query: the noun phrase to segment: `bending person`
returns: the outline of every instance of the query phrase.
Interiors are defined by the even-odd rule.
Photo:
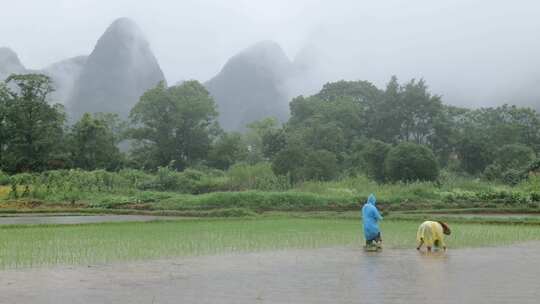
[[[417,233],[417,250],[420,250],[424,244],[429,252],[434,248],[438,248],[442,247],[445,251],[447,249],[446,245],[444,241],[444,235],[450,235],[451,231],[449,227],[446,223],[439,221],[424,221],[419,227]]]

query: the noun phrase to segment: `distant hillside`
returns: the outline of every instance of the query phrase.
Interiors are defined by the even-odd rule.
[[[79,77],[75,83],[73,93],[69,101],[68,108],[70,113],[76,119],[86,112],[110,112],[119,114],[123,117],[127,117],[132,107],[136,104],[143,93],[165,79],[161,69],[147,41],[138,26],[132,20],[121,18],[112,23],[97,43],[93,51],[88,57]]]
[[[240,130],[248,123],[269,116],[274,116],[283,121],[287,119],[289,110],[288,105],[290,96],[287,91],[287,81],[294,73],[294,66],[278,44],[266,41],[254,45],[229,59],[219,74],[205,84],[214,98],[218,106],[220,125],[227,130]]]
[[[87,59],[87,56],[78,56],[55,63],[40,71],[52,78],[54,82],[53,84],[55,91],[51,94],[50,99],[52,102],[66,103],[73,93],[73,89],[83,69]]]
[[[17,55],[14,51],[9,48],[5,47],[0,47],[0,80],[5,80],[10,74],[15,73],[19,74],[22,73],[27,73],[25,68],[20,61]]]

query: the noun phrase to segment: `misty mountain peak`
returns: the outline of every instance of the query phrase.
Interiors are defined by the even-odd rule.
[[[93,51],[88,58],[85,65],[75,86],[73,95],[70,102],[70,110],[76,118],[86,112],[111,112],[126,117],[131,109],[138,101],[141,95],[164,79],[162,71],[147,41],[139,27],[131,19],[121,18],[113,22],[99,39]]]
[[[103,43],[107,43],[111,40],[115,40],[115,43],[122,44],[128,48],[130,43],[135,43],[148,44],[141,30],[135,22],[128,18],[119,18],[112,23],[107,29],[99,41],[103,41]]]
[[[242,68],[248,66],[259,69],[263,69],[268,72],[268,76],[278,77],[287,72],[286,70],[291,69],[292,63],[283,50],[276,42],[270,41],[262,41],[243,50],[239,53],[231,58],[226,64],[223,69],[225,71],[233,70],[238,68]]]
[[[20,61],[16,53],[11,49],[7,47],[0,47],[0,64],[1,64],[9,62],[15,62],[19,64],[20,64]]]
[[[283,58],[287,58],[283,50],[279,44],[273,41],[268,40],[266,41],[261,41],[249,47],[241,52],[240,55],[248,56],[252,56],[260,58],[275,58],[279,57]]]
[[[11,49],[7,47],[0,47],[0,78],[2,80],[8,76],[13,73],[21,73],[25,72],[25,68],[20,61],[16,53]]]
[[[130,18],[124,17],[123,17],[115,19],[108,28],[107,31],[113,30],[124,31],[140,31],[137,24],[132,20]]]
[[[281,120],[286,120],[288,113],[288,94],[285,83],[292,76],[294,68],[292,63],[278,44],[271,41],[263,41],[245,49],[229,59],[219,74],[205,84],[214,98],[218,106],[220,125],[227,130],[241,130],[248,123],[270,116],[274,116]]]
[[[42,70],[41,72],[51,77],[53,81],[53,86],[55,90],[50,96],[50,100],[53,102],[58,102],[64,104],[69,100],[76,82],[79,77],[88,57],[86,56],[78,56],[54,63]]]

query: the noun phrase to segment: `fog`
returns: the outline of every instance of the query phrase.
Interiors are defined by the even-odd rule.
[[[272,40],[280,44],[290,58],[308,67],[311,73],[308,87],[302,88],[308,93],[327,81],[343,79],[352,80],[369,80],[380,86],[384,85],[391,75],[396,75],[403,81],[413,78],[424,78],[433,92],[442,95],[444,102],[469,106],[483,106],[500,104],[506,102],[540,107],[540,40],[538,34],[540,27],[540,3],[532,0],[514,1],[475,1],[469,0],[435,1],[419,0],[415,1],[303,0],[288,1],[210,0],[158,0],[142,3],[125,0],[108,1],[104,0],[22,0],[16,1],[0,0],[0,46],[7,46],[13,49],[27,68],[38,69],[70,57],[89,54],[100,36],[110,23],[118,17],[130,17],[140,26],[147,37],[169,84],[186,79],[207,80],[215,76],[229,58],[243,49],[261,40]]]

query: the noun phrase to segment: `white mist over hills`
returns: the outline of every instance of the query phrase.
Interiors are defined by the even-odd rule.
[[[79,56],[70,58],[53,64],[40,71],[52,78],[54,82],[55,91],[51,94],[50,99],[57,102],[64,103],[68,102],[73,94],[73,90],[87,61],[88,56]]]
[[[219,74],[206,83],[206,86],[216,101],[218,106],[220,124],[223,128],[237,130],[243,128],[247,123],[270,116],[274,116],[283,121],[287,120],[288,112],[288,101],[292,97],[287,87],[287,81],[295,75],[295,67],[278,44],[269,40],[255,44],[229,59]]]
[[[93,51],[88,57],[73,88],[73,93],[69,99],[67,105],[71,114],[76,118],[87,112],[107,112],[116,113],[126,118],[131,108],[135,105],[142,94],[165,79],[160,67],[146,39],[137,25],[132,21],[126,18],[121,18],[112,23],[98,41]]]
[[[395,0],[367,1],[339,0],[332,2],[313,0],[258,2],[239,0],[224,1],[212,0],[187,0],[180,3],[172,0],[157,0],[150,3],[134,3],[128,0],[80,2],[53,0],[45,2],[29,0],[9,4],[10,10],[16,13],[0,17],[0,45],[13,49],[27,69],[38,70],[54,61],[92,53],[96,40],[117,16],[128,16],[138,24],[148,40],[152,53],[169,84],[177,83],[181,80],[193,79],[212,84],[222,80],[231,59],[259,41],[275,41],[295,70],[276,83],[269,82],[266,87],[277,87],[287,98],[299,94],[311,94],[318,90],[324,82],[342,80],[368,80],[382,88],[393,74],[403,82],[413,78],[424,78],[433,93],[442,95],[445,103],[471,107],[492,106],[508,103],[540,108],[540,40],[536,39],[540,21],[536,14],[540,11],[540,2],[528,0],[518,2],[477,0],[435,1],[422,0],[411,2]],[[75,92],[57,92],[58,99]],[[218,104],[231,104],[227,101],[218,100]],[[76,64],[71,70],[76,75]]]
[[[26,70],[20,61],[17,55],[14,51],[9,48],[5,47],[0,47],[0,79],[4,79],[12,73],[22,73],[26,72]]]
[[[59,102],[65,105],[72,120],[77,119],[85,112],[111,112],[126,118],[142,94],[165,79],[161,69],[145,37],[139,27],[131,19],[121,18],[113,22],[99,39],[91,55],[75,57],[55,63],[42,70],[26,70],[14,52],[6,48],[0,51],[1,76],[5,77],[11,73],[43,73],[50,76],[54,82],[55,91],[50,97],[51,102]],[[205,84],[215,100],[218,107],[220,123],[225,130],[240,130],[250,122],[270,116],[276,117],[282,121],[287,119],[289,110],[288,103],[294,96],[305,92],[296,88],[302,81],[306,67],[292,62],[277,43],[270,41],[262,41],[243,50],[228,60],[220,72]]]

